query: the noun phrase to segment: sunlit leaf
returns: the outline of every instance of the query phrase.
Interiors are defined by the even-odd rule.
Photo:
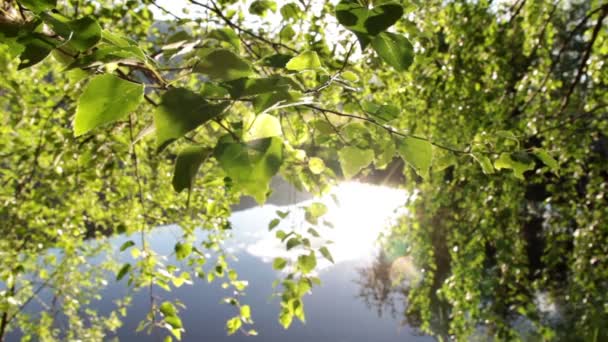
[[[330,252],[327,248],[328,247],[322,246],[324,247],[319,248],[319,252],[327,259],[333,263],[334,263],[334,260]]]
[[[336,7],[335,11],[338,22],[357,35],[362,48],[366,47],[370,40],[369,36],[374,36],[384,31],[397,22],[403,15],[403,7],[396,3],[388,3],[382,4],[371,9],[365,7],[355,1],[341,1]]]
[[[306,51],[293,58],[287,62],[286,67],[289,70],[299,71],[306,70],[311,70],[317,69],[321,67],[321,62],[316,52],[314,51]]]
[[[534,149],[533,152],[534,155],[547,166],[548,166],[551,171],[556,172],[559,170],[559,165],[557,161],[545,150],[541,149]]]
[[[220,165],[231,179],[242,188],[243,193],[250,195],[255,198],[258,203],[263,203],[269,190],[269,184],[270,180],[278,171],[283,161],[282,140],[276,137],[254,140],[246,144],[235,142],[230,139],[225,139],[217,145],[214,154]]]
[[[251,123],[246,123],[247,125],[245,132],[243,136],[243,141],[246,142],[252,141],[264,138],[277,137],[282,135],[282,127],[280,122],[278,118],[274,116],[267,114],[263,113],[254,117]]]
[[[321,174],[325,169],[325,165],[322,159],[321,159],[317,157],[311,157],[308,162],[308,166],[312,173],[315,174]]]
[[[174,140],[179,138],[220,114],[228,106],[227,102],[216,104],[209,103],[204,97],[184,88],[173,88],[164,93],[162,97],[161,102],[154,114],[154,121],[156,129],[158,151],[163,149]]]
[[[506,169],[512,169],[516,178],[521,179],[525,179],[524,172],[534,169],[534,163],[527,154],[523,154],[528,157],[526,158],[523,156],[518,157],[517,155],[508,153],[502,153],[498,159],[494,162],[494,166],[497,170]]]
[[[131,264],[127,263],[123,265],[117,274],[116,279],[118,281],[120,281],[131,269]]]
[[[253,74],[253,71],[249,63],[231,51],[226,49],[216,49],[203,57],[194,67],[193,71],[205,74],[214,80],[228,81],[237,79],[247,77]]]
[[[433,157],[433,153],[432,144],[426,140],[410,137],[406,137],[401,140],[397,150],[400,155],[406,163],[412,167],[421,177],[426,178],[428,175],[429,169],[431,165]]]
[[[368,166],[373,160],[374,156],[373,150],[369,149],[360,149],[352,146],[348,146],[341,149],[338,153],[339,159],[343,174],[346,179],[350,179],[357,174],[364,168]]]
[[[398,34],[387,32],[381,33],[372,40],[372,46],[376,52],[383,60],[385,62],[394,68],[398,71],[406,71],[413,62],[414,51],[412,45],[406,37]]]
[[[311,272],[316,266],[317,262],[315,254],[311,250],[311,253],[307,255],[302,255],[298,257],[298,265],[303,274],[307,274]]]
[[[179,243],[175,244],[174,249],[177,259],[180,260],[187,258],[191,253],[192,251],[192,246],[190,243],[184,242],[177,242]]]
[[[75,117],[74,130],[75,135],[79,136],[101,126],[118,121],[136,109],[139,104],[143,99],[143,85],[124,80],[116,76],[109,74],[105,74],[93,77],[89,83],[88,83],[79,99]]]
[[[189,146],[180,151],[175,162],[175,166],[172,183],[174,190],[180,192],[185,189],[191,189],[195,178],[201,165],[210,152],[208,148],[201,146]]]

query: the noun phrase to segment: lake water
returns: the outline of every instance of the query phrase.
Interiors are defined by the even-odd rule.
[[[262,207],[243,201],[232,216],[233,237],[226,242],[225,249],[236,258],[229,263],[239,273],[239,278],[250,282],[245,295],[240,298],[241,302],[250,305],[258,336],[245,336],[239,333],[227,337],[224,322],[236,314],[235,308],[222,302],[222,298],[231,296],[231,291],[221,287],[221,278],[212,283],[195,278],[192,285],[184,285],[169,293],[159,288],[153,292],[161,301],[178,299],[188,307],[179,311],[186,331],[182,341],[380,341],[433,341],[431,337],[421,335],[414,329],[402,325],[402,313],[393,317],[389,314],[379,315],[376,308],[371,308],[358,296],[361,290],[359,269],[371,266],[378,249],[375,241],[377,236],[407,199],[407,193],[393,189],[356,183],[344,183],[337,188],[335,194],[339,204],[329,197],[317,200],[326,204],[329,208],[328,219],[334,224],[334,228],[319,229],[323,237],[334,241],[329,247],[335,260],[335,265],[323,259],[318,262],[318,275],[323,285],[313,287],[312,292],[304,297],[307,321],[305,325],[296,320],[288,330],[284,330],[277,321],[279,310],[279,298],[273,296],[272,282],[284,276],[271,268],[274,257],[295,258],[298,252],[297,247],[287,252],[284,245],[268,229],[268,222],[276,217],[276,210],[293,211],[276,229],[305,229],[303,214],[297,208],[310,203],[310,197],[278,183],[279,191]],[[113,337],[117,337],[122,341],[142,341],[159,340],[158,336],[135,331],[139,322],[144,318],[150,307],[150,298],[147,289],[135,294],[122,326]],[[177,226],[155,228],[149,235],[149,246],[160,255],[170,255],[181,234]],[[128,291],[125,279],[118,283],[110,277],[108,287],[103,290],[102,299],[93,306],[101,315],[115,309],[114,300],[122,298]],[[138,240],[136,236],[115,236],[110,239],[116,248],[129,239]],[[129,252],[122,252],[119,258],[127,260]],[[169,258],[168,263],[180,265],[179,261]]]

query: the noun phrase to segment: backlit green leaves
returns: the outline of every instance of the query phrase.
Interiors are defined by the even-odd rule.
[[[321,174],[325,169],[325,164],[323,160],[317,157],[311,157],[308,162],[308,166],[310,170],[313,174]]]
[[[406,71],[412,63],[414,54],[413,47],[407,38],[398,34],[387,32],[383,32],[376,36],[372,41],[372,46],[378,55],[388,64],[398,71]]]
[[[287,265],[287,261],[285,259],[281,258],[275,258],[273,262],[273,269],[278,270],[282,270]]]
[[[227,107],[228,103],[212,104],[205,100],[204,97],[184,88],[173,88],[164,93],[161,99],[161,102],[154,114],[154,123],[156,128],[157,142],[157,146],[159,151],[165,148],[168,144],[177,139],[220,114]]]
[[[341,1],[336,7],[336,16],[338,22],[357,35],[362,48],[365,48],[373,36],[377,35],[386,30],[401,18],[403,14],[403,7],[396,3],[386,3],[371,9],[362,6],[356,1]]]
[[[556,172],[558,171],[559,167],[559,165],[557,161],[546,151],[542,149],[535,149],[533,152],[534,155],[548,167],[551,171]]]
[[[34,12],[41,12],[43,11],[52,9],[56,7],[57,0],[20,0],[19,2],[28,9]]]
[[[53,31],[63,38],[68,46],[78,51],[85,51],[91,48],[97,44],[101,38],[101,28],[95,19],[89,16],[73,20],[69,20],[68,18],[56,13],[45,13],[41,16],[46,23],[50,26]]]
[[[188,257],[191,253],[193,248],[191,244],[186,242],[182,243],[183,242],[178,242],[174,247],[174,251],[178,260],[182,260]]]
[[[183,325],[176,308],[171,302],[165,301],[160,305],[159,310],[162,314],[165,322],[170,328],[168,328],[171,332],[178,340],[181,339],[181,333]]]
[[[241,187],[243,193],[254,197],[258,203],[262,204],[266,200],[266,195],[269,190],[269,183],[271,178],[278,172],[283,160],[283,150],[282,139],[275,137],[266,138],[253,141],[246,144],[239,142],[235,142],[227,137],[219,142],[214,152],[215,157],[228,176],[238,185]]]
[[[18,39],[17,42],[19,45],[23,46],[23,50],[20,55],[20,59],[21,61],[17,69],[20,70],[34,65],[45,59],[56,46],[56,42],[44,35],[39,33],[33,32]]]
[[[316,267],[317,263],[316,257],[314,252],[312,250],[309,254],[301,255],[298,257],[297,262],[298,267],[303,274],[307,274],[311,272]]]
[[[292,81],[285,77],[279,76],[273,76],[265,78],[243,78],[223,83],[223,85],[228,91],[231,97],[236,99],[249,96],[281,91],[288,91]]]
[[[96,76],[88,83],[79,99],[75,119],[74,128],[74,132],[77,137],[84,134],[97,127],[117,121],[136,109],[143,98],[143,85],[124,80],[116,76],[109,74]]]
[[[426,140],[410,137],[405,137],[400,142],[397,149],[399,154],[407,164],[413,168],[421,177],[426,178],[428,175],[431,165],[433,157],[433,153],[432,144]]]
[[[264,16],[265,15],[267,11],[275,11],[276,9],[276,2],[272,0],[254,0],[256,1],[252,2],[249,8],[249,12],[252,14],[260,16]]]
[[[306,51],[288,61],[285,67],[289,70],[298,71],[309,70],[313,70],[317,69],[321,67],[321,62],[318,55],[315,51]]]
[[[357,174],[364,168],[368,166],[373,160],[374,156],[373,150],[369,149],[361,149],[356,147],[348,146],[341,149],[338,153],[339,159],[342,171],[346,179],[350,179]]]
[[[524,172],[534,169],[534,161],[527,153],[523,152],[516,152],[514,153],[502,153],[498,159],[494,162],[494,166],[497,170],[504,169],[512,169],[516,178],[523,180],[525,179]]]
[[[243,136],[243,141],[247,142],[259,139],[278,136],[282,136],[282,127],[280,122],[278,118],[274,116],[267,114],[263,113],[254,117],[251,123],[245,123],[247,126],[245,132]]]
[[[205,74],[213,80],[217,80],[228,81],[237,79],[247,77],[253,74],[253,71],[249,63],[231,51],[226,49],[217,49],[202,57],[202,59],[195,66],[193,71]]]
[[[200,166],[210,152],[208,149],[202,146],[190,146],[183,149],[178,155],[175,164],[175,168],[172,183],[174,190],[180,192],[185,189],[191,189]]]

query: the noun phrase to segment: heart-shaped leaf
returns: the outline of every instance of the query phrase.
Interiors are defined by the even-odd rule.
[[[386,63],[390,65],[398,71],[406,71],[412,63],[414,54],[413,47],[407,38],[401,35],[387,32],[383,32],[376,36],[372,41],[372,46],[376,52]]]
[[[406,163],[411,166],[415,170],[417,174],[424,178],[428,177],[429,170],[433,159],[433,153],[432,144],[428,141],[417,138],[407,137],[402,140],[400,145],[398,148],[398,152]]]
[[[281,138],[274,137],[261,139],[244,144],[238,142],[234,142],[230,136],[227,136],[217,144],[214,154],[220,165],[231,179],[240,186],[244,194],[254,197],[258,203],[262,204],[266,200],[266,196],[269,190],[269,183],[272,177],[278,172],[283,160],[283,147]]]
[[[360,5],[357,1],[341,1],[336,7],[336,15],[338,22],[356,34],[363,50],[367,46],[373,36],[375,36],[383,32],[391,26],[403,16],[403,8],[400,4],[394,3],[386,3],[370,9]]]
[[[205,74],[214,80],[218,80],[229,81],[250,76],[253,72],[250,64],[246,61],[231,51],[226,49],[217,49],[204,56],[202,59],[193,69],[195,72],[199,72]]]
[[[158,151],[164,149],[168,144],[177,139],[220,114],[228,105],[228,103],[212,104],[206,101],[204,97],[189,90],[182,88],[173,88],[163,94],[161,102],[154,115],[154,121],[156,129]]]
[[[188,146],[181,151],[178,155],[175,164],[175,168],[172,182],[174,189],[178,193],[185,189],[190,189],[192,186],[197,173],[201,165],[209,151],[204,146]]]
[[[79,99],[75,117],[74,132],[77,137],[84,134],[97,127],[117,121],[127,115],[135,109],[143,99],[144,91],[143,85],[127,81],[111,74],[103,74],[95,77],[88,83]]]

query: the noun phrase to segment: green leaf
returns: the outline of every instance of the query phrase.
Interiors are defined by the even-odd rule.
[[[249,305],[242,305],[240,308],[240,315],[242,319],[249,320],[251,319],[251,309]]]
[[[294,82],[285,77],[279,76],[272,76],[265,78],[243,78],[226,82],[222,84],[228,91],[231,97],[237,99],[243,97],[281,91],[288,91],[290,86]]]
[[[232,46],[238,51],[241,47],[241,42],[238,35],[235,31],[230,28],[226,27],[227,28],[215,29],[208,33],[208,37],[211,38],[217,39],[217,40],[226,42]]]
[[[205,74],[213,80],[217,80],[228,81],[237,79],[247,77],[253,74],[253,71],[249,63],[231,51],[226,49],[216,49],[205,56],[194,67],[193,71]]]
[[[279,315],[279,322],[283,327],[284,329],[288,329],[291,324],[293,320],[293,315],[289,310],[285,309],[281,311]]]
[[[265,57],[261,60],[261,64],[264,66],[276,68],[285,68],[287,63],[295,56],[288,54],[274,54]]]
[[[250,142],[246,144],[234,142],[227,136],[217,144],[214,154],[221,167],[232,180],[241,187],[243,193],[254,197],[258,203],[262,204],[265,200],[268,192],[270,179],[278,172],[283,160],[283,148],[282,139],[275,137],[261,139]]]
[[[349,30],[355,33],[363,50],[370,41],[370,36],[374,36],[386,30],[396,22],[403,16],[403,7],[396,3],[386,3],[375,7],[371,10],[361,5],[355,1],[341,1],[336,7],[335,12],[338,22]]]
[[[278,107],[279,106],[287,106],[296,102],[300,99],[300,92],[281,90],[274,92],[261,94],[255,97],[253,103],[255,113],[261,113]]]
[[[74,132],[76,136],[82,135],[98,127],[118,121],[136,109],[139,104],[143,99],[144,91],[143,85],[124,80],[111,74],[105,74],[96,76],[88,83],[79,99],[75,117]]]
[[[273,269],[278,270],[282,270],[287,265],[287,261],[285,259],[281,258],[275,258],[273,262]]]
[[[131,264],[127,263],[123,265],[117,274],[116,279],[116,281],[120,281],[130,270],[131,268]]]
[[[321,174],[325,169],[325,164],[323,160],[317,157],[311,157],[308,162],[308,166],[310,170],[313,174]]]
[[[57,1],[55,0],[19,0],[19,4],[20,3],[26,8],[36,13],[48,10],[54,9],[56,6]]]
[[[357,174],[364,168],[368,166],[373,160],[374,156],[373,150],[369,149],[361,149],[351,146],[347,146],[340,150],[338,153],[339,160],[343,174],[346,179],[350,179]]]
[[[538,149],[533,149],[533,154],[551,170],[551,171],[556,172],[559,170],[559,165],[557,161],[545,150],[536,148]]]
[[[358,82],[359,80],[359,78],[357,74],[351,71],[344,71],[341,75],[342,78],[350,82]]]
[[[23,50],[19,56],[21,61],[18,67],[18,71],[34,65],[45,59],[55,47],[56,43],[44,35],[39,33],[34,32],[21,37],[17,41],[17,43],[23,46]]]
[[[315,229],[311,228],[310,228],[306,231],[314,237],[320,237],[320,235]]]
[[[494,166],[497,170],[506,169],[512,169],[516,178],[523,180],[525,179],[524,172],[534,169],[534,163],[525,152],[521,152],[524,154],[519,154],[515,153],[502,153],[498,159],[494,162]]]
[[[493,174],[495,170],[490,159],[486,156],[482,154],[472,154],[473,158],[479,163],[485,175],[486,174]]]
[[[321,62],[316,52],[308,50],[304,52],[293,58],[285,65],[288,70],[300,71],[305,70],[312,70],[317,69],[321,67]]]
[[[307,274],[309,273],[316,267],[317,263],[315,254],[311,250],[310,254],[306,255],[302,255],[298,257],[298,265],[303,274]]]
[[[242,326],[242,322],[240,318],[241,317],[233,317],[226,322],[226,326],[228,333],[228,335],[232,335]]]
[[[398,147],[398,152],[404,161],[414,169],[420,177],[426,178],[428,175],[429,169],[431,165],[433,157],[433,151],[431,143],[425,140],[409,137],[403,138]]]
[[[192,245],[189,243],[185,243],[177,242],[179,243],[175,244],[174,249],[177,259],[180,260],[187,258],[191,253],[192,251]]]
[[[51,27],[51,29],[65,40],[65,44],[78,51],[85,51],[95,46],[100,40],[102,36],[102,31],[100,26],[96,20],[92,17],[88,16],[74,20],[70,20],[62,14],[45,12],[41,16],[45,22]]]
[[[256,0],[251,3],[251,4],[249,8],[249,12],[252,14],[260,16],[264,16],[265,15],[267,11],[276,11],[276,2],[271,0]]]
[[[175,307],[171,302],[166,301],[162,303],[159,308],[160,312],[166,317],[178,316],[177,315],[177,311]]]
[[[243,135],[243,141],[248,142],[264,138],[275,137],[282,135],[282,127],[280,122],[278,118],[274,116],[267,114],[263,113],[254,117],[252,122],[248,124],[244,134]]]
[[[388,122],[398,117],[401,112],[399,108],[393,105],[387,104],[379,105],[375,103],[366,100],[363,104],[363,109],[369,114],[373,116],[381,119]]]
[[[324,246],[320,248],[319,247],[319,252],[327,259],[331,262],[334,263],[335,263],[333,258],[331,254],[328,249]]]
[[[181,319],[177,316],[168,316],[166,317],[165,318],[165,322],[170,325],[173,329],[181,329],[183,326]]]
[[[172,183],[174,190],[178,193],[185,189],[191,189],[194,183],[194,180],[202,163],[210,152],[208,149],[203,146],[197,145],[199,146],[189,146],[180,151],[176,160]]]
[[[284,20],[287,20],[296,19],[300,16],[301,12],[300,8],[299,7],[296,3],[287,3],[287,4],[281,7],[280,12]]]
[[[136,244],[131,240],[129,240],[127,241],[121,245],[120,249],[119,249],[121,252],[129,248],[130,247],[134,246]]]
[[[321,217],[327,213],[328,209],[326,205],[322,203],[318,202],[313,202],[311,205],[306,208],[306,213],[310,216],[316,219],[317,218]]]
[[[270,231],[276,227],[280,224],[280,219],[276,218],[272,220],[271,220],[268,226],[268,230]]]
[[[145,62],[145,56],[139,47],[133,46],[122,47],[105,44],[100,44],[99,48],[92,52],[77,59],[69,65],[68,69],[79,68],[89,68],[103,65],[111,63],[115,63],[133,61]]]
[[[406,37],[398,34],[388,32],[384,32],[376,36],[372,41],[372,46],[378,55],[388,64],[398,71],[406,71],[413,62],[414,55],[413,46]]]
[[[286,249],[289,250],[301,244],[301,240],[299,238],[295,237],[293,237],[288,240],[286,244]]]
[[[206,101],[204,97],[184,88],[172,88],[162,95],[161,102],[154,114],[154,121],[156,130],[158,151],[160,151],[173,141],[179,138],[220,114],[228,105],[228,103],[212,104]]]

